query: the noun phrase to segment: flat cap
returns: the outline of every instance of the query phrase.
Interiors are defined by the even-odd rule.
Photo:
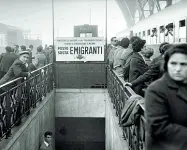
[[[26,54],[30,55],[30,52],[28,51],[20,51],[19,54],[20,55]]]

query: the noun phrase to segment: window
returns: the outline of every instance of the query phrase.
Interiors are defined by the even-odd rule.
[[[162,26],[159,27],[159,42],[162,43],[165,41],[165,34],[164,36],[165,32],[165,28],[163,24]]]
[[[92,37],[92,33],[86,33],[86,37]]]
[[[184,20],[180,20],[179,23],[179,42],[186,42],[186,21]]]
[[[157,28],[153,28],[151,31],[151,44],[156,44],[157,42]]]
[[[185,25],[185,20],[181,20],[180,22],[179,20],[179,27],[184,27]]]
[[[172,23],[168,23],[170,24],[167,24],[165,28],[166,28],[166,31],[165,36],[169,37],[168,38],[168,42],[170,43],[173,43],[174,41],[174,24]]]
[[[141,37],[141,32],[139,32],[139,37]]]
[[[143,36],[145,36],[145,31],[143,31]]]

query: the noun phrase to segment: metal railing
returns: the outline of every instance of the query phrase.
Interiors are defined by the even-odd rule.
[[[4,138],[8,138],[11,134],[11,130],[14,126],[18,126],[22,122],[22,118],[29,115],[32,110],[37,107],[37,106],[46,96],[54,87],[53,64],[49,64],[36,70],[31,72],[31,76],[27,79],[22,77],[12,80],[2,85],[0,85],[0,141]]]
[[[123,129],[123,135],[125,140],[127,140],[128,144],[130,150],[141,150],[145,149],[145,127],[144,106],[140,105],[141,111],[140,109],[140,114],[141,114],[136,123],[136,124],[130,127],[122,127],[120,123],[121,121],[121,114],[122,110],[125,105],[126,102],[132,95],[137,94],[129,87],[125,86],[125,81],[120,77],[118,77],[116,72],[107,68],[107,86],[109,94],[110,95],[113,106],[113,108],[115,108],[116,115],[119,119],[119,127],[120,125]]]

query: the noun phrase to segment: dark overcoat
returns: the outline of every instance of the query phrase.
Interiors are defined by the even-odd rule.
[[[148,70],[142,75],[141,75],[135,80],[131,83],[133,88],[135,86],[136,86],[145,82],[150,82],[150,83],[154,81],[162,76],[162,72],[160,68],[161,68],[162,60],[163,59],[159,56],[160,57],[155,58],[152,62]]]
[[[0,62],[0,71],[7,72],[8,71],[10,67],[13,63],[18,57],[16,54],[12,53],[5,53],[1,55]]]
[[[184,84],[173,81],[166,72],[161,78],[151,84],[148,88],[145,95],[145,99],[146,129],[146,150],[187,150],[187,84]]]
[[[2,78],[6,73],[9,69],[13,63],[18,57],[16,54],[12,53],[2,53],[0,56],[0,71],[1,73],[0,78]]]
[[[16,59],[9,69],[8,71],[3,77],[0,81],[0,85],[4,84],[5,83],[18,77],[27,77],[28,75],[28,70],[21,60],[17,59]]]
[[[145,73],[148,69],[148,67],[145,63],[145,62],[140,54],[136,52],[133,52],[130,62],[129,75],[129,82],[131,82],[135,80],[141,75]],[[138,94],[140,94],[141,91],[144,86],[143,84],[139,84],[139,85],[133,87],[133,90]]]

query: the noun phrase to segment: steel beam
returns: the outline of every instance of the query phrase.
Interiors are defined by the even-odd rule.
[[[167,3],[166,6],[167,7],[171,5],[172,5],[172,0],[166,0]]]
[[[140,1],[141,0],[136,0],[138,8],[139,8],[139,12],[141,13],[141,16],[139,16],[140,18],[140,20],[144,18],[145,18],[144,11],[143,7]]]
[[[159,0],[153,0],[156,5],[158,13],[161,9],[160,4],[159,5]]]
[[[125,21],[126,19],[127,27],[130,27],[134,25],[135,24],[134,17],[132,14],[131,10],[131,6],[129,5],[128,5],[127,1],[129,0],[116,0],[117,3],[119,7],[123,14]],[[132,0],[131,1],[132,3]]]
[[[149,7],[150,15],[152,15],[154,11],[154,4],[153,0],[148,0]]]

